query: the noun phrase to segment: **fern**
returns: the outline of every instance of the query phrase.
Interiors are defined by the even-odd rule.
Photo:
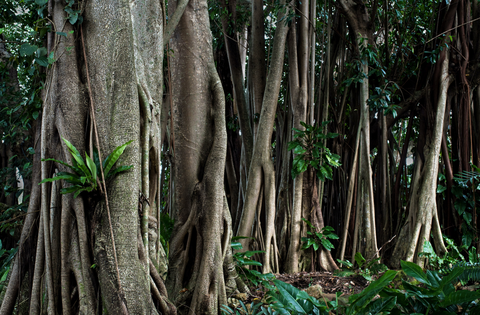
[[[480,262],[475,263],[467,262],[459,262],[455,264],[450,268],[445,269],[445,273],[447,273],[451,272],[454,268],[459,267],[463,267],[464,271],[457,277],[455,281],[459,282],[463,285],[467,284],[469,282],[476,282],[480,281]]]

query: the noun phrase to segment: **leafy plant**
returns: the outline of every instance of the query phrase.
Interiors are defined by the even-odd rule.
[[[455,198],[454,207],[459,217],[461,217],[463,221],[461,225],[462,245],[467,249],[473,242],[478,240],[478,228],[473,219],[475,212],[477,216],[480,214],[478,204],[478,200],[480,200],[480,169],[471,163],[472,170],[459,173],[454,176],[454,182],[451,191],[452,194]],[[441,193],[445,197],[445,193],[447,189],[445,183],[445,176],[439,173],[439,181],[443,184],[439,184],[437,188],[437,193]]]
[[[267,314],[265,315],[273,314],[271,308],[266,307],[261,303],[257,303],[253,302],[248,306],[244,304],[240,299],[239,301],[239,305],[233,308],[233,309],[227,305],[222,305],[221,308],[221,314],[226,315],[256,315]]]
[[[267,292],[267,300],[271,307],[273,309],[279,314],[322,314],[329,314],[329,308],[333,309],[333,305],[329,301],[327,305],[324,301],[321,302],[295,287],[279,280],[274,280],[274,282],[276,289]]]
[[[464,272],[460,274],[455,281],[459,282],[463,285],[465,285],[470,282],[476,282],[480,281],[480,262],[473,263],[471,262],[460,262],[453,265],[452,268],[448,268],[446,272],[450,272],[455,268],[460,267],[464,268]]]
[[[401,265],[405,274],[417,280],[421,285],[414,285],[404,280],[402,280],[404,291],[393,289],[386,289],[379,293],[381,297],[385,298],[390,297],[396,297],[396,306],[399,312],[406,314],[450,314],[454,313],[469,314],[478,314],[480,307],[473,302],[480,298],[480,292],[474,292],[463,290],[456,291],[452,282],[464,271],[464,267],[456,267],[448,274],[443,277],[436,271],[427,270],[423,272],[422,268],[411,262],[402,261]]]
[[[346,315],[361,314],[387,314],[395,305],[397,298],[394,296],[388,296],[373,300],[374,298],[386,288],[392,281],[398,272],[390,270],[377,280],[371,283],[366,289],[359,293],[349,297],[349,304],[346,310]]]
[[[424,252],[420,253],[419,256],[423,256],[428,258],[428,266],[436,270],[441,274],[447,274],[457,267],[463,267],[464,269],[463,273],[459,275],[455,281],[460,282],[463,286],[469,282],[480,281],[480,256],[477,254],[476,247],[472,246],[468,251],[463,244],[459,247],[456,246],[452,240],[444,236],[445,241],[446,240],[448,252],[442,257],[439,257],[435,252],[430,242],[426,241],[424,247]],[[461,254],[460,250],[465,250],[468,254],[468,260]]]
[[[373,280],[372,276],[388,270],[387,266],[378,262],[382,257],[378,257],[372,260],[367,262],[360,252],[357,252],[354,257],[355,261],[359,268],[355,268],[353,263],[347,260],[343,260],[337,259],[337,261],[343,265],[343,268],[335,271],[335,275],[344,277],[349,276],[356,275],[361,276],[368,281],[372,281]]]
[[[332,139],[339,135],[335,133],[331,133],[323,134],[322,130],[330,121],[326,121],[320,126],[315,126],[309,125],[303,122],[300,123],[306,130],[293,129],[295,132],[293,141],[289,142],[288,150],[292,150],[296,154],[293,161],[292,170],[292,177],[294,178],[299,174],[307,170],[309,165],[315,169],[318,178],[323,181],[326,179],[332,179],[333,171],[331,167],[336,167],[340,166],[340,156],[333,153],[323,145],[325,139]]]
[[[304,244],[302,245],[302,249],[307,249],[313,246],[313,250],[316,251],[322,246],[329,251],[334,248],[334,246],[329,239],[338,239],[339,237],[334,233],[334,229],[330,226],[326,226],[322,228],[321,232],[316,232],[315,228],[311,222],[304,218],[301,219],[308,225],[309,229],[307,232],[308,237],[302,237],[301,239]]]
[[[100,163],[97,149],[94,149],[93,156],[93,160],[85,152],[85,162],[79,152],[70,142],[63,138],[72,157],[72,166],[62,161],[50,158],[48,159],[42,159],[42,161],[52,161],[66,166],[71,169],[74,173],[64,172],[58,172],[55,177],[42,180],[39,184],[56,181],[57,180],[64,180],[73,185],[70,187],[63,188],[59,191],[63,194],[74,193],[74,199],[83,191],[90,192],[96,190],[102,178],[97,175],[100,169]],[[115,164],[126,148],[133,140],[126,143],[115,148],[113,152],[102,162],[105,180],[111,179],[117,174],[131,169],[134,165],[122,166],[112,169]]]
[[[252,285],[256,286],[261,285],[268,289],[273,289],[273,287],[270,283],[270,281],[274,280],[275,276],[271,273],[262,274],[262,273],[256,270],[249,268],[252,266],[261,267],[263,264],[251,258],[254,256],[254,255],[264,253],[264,251],[250,251],[240,252],[243,248],[240,242],[236,242],[239,240],[249,238],[247,237],[238,236],[232,238],[232,242],[231,245],[233,250],[236,250],[233,255],[233,258],[236,266],[237,272],[244,280],[249,281]]]
[[[0,291],[2,291],[9,272],[10,270],[10,266],[13,258],[17,252],[18,248],[18,247],[13,248],[9,250],[6,250],[3,246],[1,239],[0,241],[0,266],[1,264],[0,271]]]
[[[169,242],[173,231],[174,221],[168,214],[169,213],[162,212],[160,215],[160,240],[163,247],[164,248],[167,255],[167,259],[168,259],[169,249]]]
[[[465,283],[471,280],[475,281],[476,279],[480,280],[480,258],[476,251],[476,249],[473,245],[470,249],[464,244],[457,246],[452,239],[450,239],[444,235],[443,237],[446,244],[447,252],[442,256],[438,256],[435,252],[432,245],[429,241],[425,241],[423,252],[419,253],[419,256],[427,258],[427,266],[431,269],[436,270],[443,274],[450,272],[456,266],[461,266],[465,267],[465,273],[459,276],[459,281]],[[468,260],[464,257],[467,256]],[[467,255],[461,254],[466,253]]]
[[[411,262],[401,261],[402,271],[408,276],[413,278],[415,282],[402,280],[402,289],[391,288],[390,284],[397,275],[397,271],[386,271],[382,277],[377,280],[372,282],[367,288],[358,294],[352,295],[349,299],[349,304],[345,309],[345,314],[349,315],[358,314],[422,314],[426,315],[431,314],[478,314],[480,308],[475,302],[480,296],[480,292],[474,292],[463,290],[456,291],[452,282],[464,271],[464,267],[456,267],[448,274],[442,277],[438,272],[429,270],[423,272],[422,268]]]

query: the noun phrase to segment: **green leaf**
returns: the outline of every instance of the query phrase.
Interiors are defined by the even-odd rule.
[[[48,64],[52,64],[56,61],[54,57],[54,51],[52,51],[48,57],[47,59],[48,63]]]
[[[300,218],[312,229],[314,229],[314,227],[312,223],[308,220],[304,218]]]
[[[273,281],[283,298],[287,305],[300,314],[307,314],[300,304],[297,302],[295,298],[298,294],[300,290],[296,288],[289,284],[283,282],[279,280],[275,280]]]
[[[74,198],[78,198],[77,197],[80,193],[84,191],[88,191],[88,189],[86,188],[82,188],[78,190],[77,190],[74,195]]]
[[[334,228],[330,226],[326,226],[321,230],[325,231],[329,231],[333,232],[334,230]]]
[[[70,187],[64,188],[63,187],[60,191],[61,194],[66,194],[75,192],[80,189],[82,189],[82,186],[78,185],[75,185]]]
[[[431,284],[428,278],[424,272],[423,272],[421,267],[412,262],[404,261],[402,259],[401,264],[403,270],[407,275],[412,277],[423,283],[428,285],[431,286]]]
[[[334,245],[327,239],[323,238],[322,240],[321,238],[321,242],[324,247],[329,251],[331,251],[331,249],[334,249]]]
[[[257,266],[261,267],[262,265],[263,264],[257,261],[248,259],[249,260],[244,260],[243,265],[248,265]]]
[[[300,155],[306,153],[307,151],[306,149],[301,146],[296,146],[294,149],[294,154]]]
[[[366,260],[365,259],[360,252],[357,252],[354,257],[354,258],[356,262],[359,266],[360,267],[362,267]]]
[[[472,302],[480,298],[480,292],[474,292],[465,290],[461,290],[452,293],[447,296],[446,296],[444,300],[440,302],[439,306],[442,307],[446,307],[452,305],[460,304],[468,302]]]
[[[337,259],[337,260],[340,264],[345,265],[350,268],[353,268],[353,264],[350,261],[346,260],[345,261],[343,260]]]
[[[95,164],[93,160],[89,157],[87,153],[85,153],[87,165],[90,171],[91,177],[92,175],[92,185],[93,183],[96,188],[97,173],[97,169]]]
[[[440,288],[442,288],[446,285],[451,283],[453,281],[460,275],[464,272],[465,268],[463,267],[455,267],[450,273],[441,280],[440,284]]]
[[[243,253],[244,256],[249,258],[255,255],[256,254],[262,254],[266,252],[264,251],[256,250],[258,251],[247,251]]]
[[[31,45],[27,43],[21,45],[19,50],[21,58],[22,57],[29,56],[33,54],[37,51],[38,47],[39,46],[33,45]]]
[[[110,171],[108,175],[107,176],[107,180],[108,178],[112,178],[117,174],[126,171],[134,167],[132,166],[134,165],[131,165],[127,166],[121,166],[114,169]]]
[[[63,32],[56,32],[57,35],[67,37],[67,33]]]
[[[47,178],[41,181],[39,184],[56,181],[57,180],[65,180],[68,182],[75,184],[81,184],[81,182],[78,176],[79,175],[69,173],[61,172],[62,173],[58,173],[58,175],[52,178]]]
[[[35,58],[35,62],[41,66],[46,67],[48,67],[49,64],[48,59],[45,56],[41,57]]]
[[[76,162],[78,166],[78,167],[87,177],[91,176],[91,175],[87,167],[84,162],[82,157],[77,149],[67,140],[62,137],[63,140],[66,144],[69,150],[69,151]]]
[[[294,149],[298,146],[302,146],[301,145],[298,141],[292,141],[288,143],[288,149],[289,151]]]
[[[388,270],[382,277],[377,280],[373,282],[364,290],[361,293],[353,295],[349,298],[351,304],[348,310],[347,309],[347,314],[350,315],[357,314],[357,311],[361,309],[372,299],[385,287],[390,284],[390,283],[396,276],[397,272],[392,270]]]
[[[241,250],[243,247],[241,243],[239,242],[232,242],[231,245],[232,249],[237,250]]]
[[[40,161],[52,161],[60,164],[70,168],[71,169],[76,173],[79,174],[81,174],[81,170],[77,167],[70,165],[62,161],[51,158],[47,158],[49,159],[43,159]]]
[[[108,177],[110,170],[116,162],[118,159],[123,153],[127,145],[128,145],[134,141],[132,140],[131,140],[126,143],[117,147],[104,161],[103,163],[104,171],[105,176]]]
[[[98,151],[96,147],[94,145],[93,150],[93,160],[96,166],[98,172],[99,169],[100,171],[100,161]]]
[[[426,270],[427,277],[430,282],[431,283],[433,287],[439,287],[439,286],[441,279],[436,271]]]
[[[397,299],[396,297],[389,297],[387,298],[381,298],[374,301],[368,304],[362,311],[363,314],[387,314],[389,313],[384,313],[393,309],[395,306]]]
[[[444,186],[439,184],[437,188],[437,193],[439,193],[439,194],[444,192],[444,190],[445,192],[447,188]]]
[[[72,13],[74,14],[70,14],[68,19],[69,19],[70,24],[72,24],[72,25],[76,23],[78,19],[78,13]]]

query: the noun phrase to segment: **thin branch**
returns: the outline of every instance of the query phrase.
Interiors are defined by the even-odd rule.
[[[468,24],[471,23],[476,22],[474,21],[480,20],[480,16],[479,18],[474,19],[470,21],[464,23],[456,26],[448,30],[443,32],[427,41],[424,43],[426,44],[443,35],[451,31]]]

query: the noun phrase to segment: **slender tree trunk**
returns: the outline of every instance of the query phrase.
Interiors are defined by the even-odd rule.
[[[441,71],[438,102],[436,107],[433,130],[427,136],[424,152],[425,162],[417,164],[412,183],[412,197],[409,215],[407,222],[402,228],[399,239],[402,241],[397,241],[392,257],[391,263],[395,266],[399,265],[400,259],[404,259],[408,261],[414,261],[418,264],[423,265],[423,260],[416,255],[423,251],[424,242],[430,239],[431,232],[433,231],[436,248],[439,253],[446,252],[438,222],[438,217],[436,205],[436,193],[440,148],[442,139],[444,118],[448,91],[451,79],[448,73],[448,53],[442,53],[443,57],[440,58],[441,66]],[[432,224],[435,225],[432,231]]]
[[[288,27],[282,18],[284,14],[280,14],[278,20],[283,22],[278,23],[275,33],[275,38],[270,67],[263,99],[259,123],[259,128],[256,137],[252,159],[248,174],[248,181],[245,196],[244,208],[237,233],[240,236],[248,236],[252,235],[252,229],[259,198],[260,188],[262,184],[262,174],[273,169],[273,167],[265,166],[268,163],[272,163],[270,145],[277,105],[277,99],[279,94],[281,77],[283,70],[283,65],[285,49],[285,43],[288,30]],[[245,250],[249,250],[249,245],[246,240],[242,240],[242,245]],[[273,222],[267,222],[267,228],[273,228]],[[267,207],[275,207],[275,204],[268,203]],[[266,201],[270,200],[269,196],[266,196]],[[271,174],[265,174],[265,176],[271,176]],[[269,189],[270,193],[276,194]],[[273,209],[266,211],[275,211]],[[270,263],[265,261],[264,263]]]

